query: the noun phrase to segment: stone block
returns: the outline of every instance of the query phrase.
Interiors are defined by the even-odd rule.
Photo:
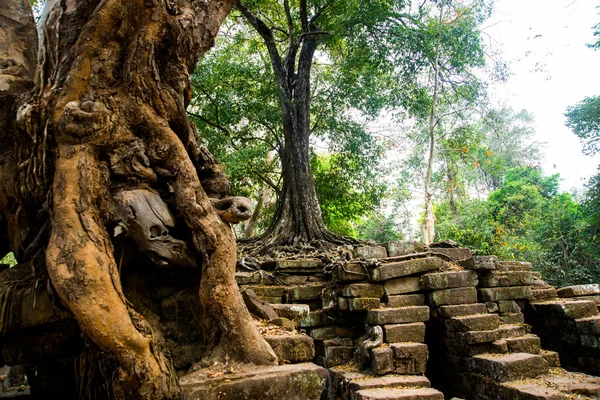
[[[270,323],[269,324],[281,327],[289,331],[292,331],[296,329],[296,322],[284,317],[280,317],[267,321]]]
[[[428,293],[428,299],[431,304],[437,306],[449,305],[468,304],[477,303],[477,291],[475,287],[469,287],[465,288],[459,288],[438,290]]]
[[[274,336],[265,336],[264,338],[274,351],[278,358],[280,364],[308,362],[312,360],[315,354],[315,348],[313,339],[306,335],[278,335]]]
[[[449,258],[455,262],[463,261],[472,257],[472,253],[470,249],[464,248],[444,248],[437,247],[429,249],[434,253],[436,253],[444,255]]]
[[[416,274],[439,269],[446,264],[444,261],[436,257],[426,257],[397,262],[391,262],[370,268],[370,272],[371,280],[376,281],[382,281]]]
[[[381,246],[362,246],[354,248],[354,257],[362,259],[377,259],[386,258],[388,255],[385,247]]]
[[[258,286],[250,286],[245,289],[250,289],[254,291],[258,297],[283,297],[287,292],[288,288],[285,286],[275,286],[262,285]]]
[[[525,322],[523,313],[519,312],[520,313],[504,313],[500,314],[500,320],[505,324],[524,324]]]
[[[343,265],[337,265],[334,270],[333,275],[333,280],[337,282],[343,282],[362,281],[368,279],[369,275],[365,265],[358,263],[347,263]]]
[[[600,285],[596,284],[587,284],[583,285],[579,285],[564,287],[556,290],[559,297],[564,298],[574,297],[581,296],[596,295],[600,294]]]
[[[447,338],[459,341],[466,344],[473,344],[490,343],[495,341],[501,338],[501,331],[498,329],[495,330],[485,331],[452,332],[446,332]]]
[[[426,290],[432,290],[454,288],[477,286],[478,282],[477,277],[477,273],[474,271],[452,271],[448,272],[432,273],[421,276],[421,287]]]
[[[249,371],[220,375],[215,377],[207,378],[203,370],[182,376],[179,381],[184,397],[191,400],[248,399],[275,400],[319,400],[325,388],[328,376],[328,370],[311,363],[305,363],[277,366],[255,367]]]
[[[260,299],[252,289],[247,289],[241,293],[244,301],[249,312],[258,317],[259,318],[268,320],[273,319],[278,317],[278,316],[274,309],[270,305],[270,304]]]
[[[349,309],[349,307],[348,302],[349,298],[341,297],[339,298],[338,299],[338,304],[339,308],[341,311],[345,311]]]
[[[310,331],[310,336],[315,340],[325,340],[337,338],[348,338],[352,337],[352,332],[349,328],[345,327],[335,326],[328,326],[326,327],[315,328]]]
[[[299,304],[271,304],[271,306],[275,311],[279,317],[283,317],[295,321],[299,321],[307,317],[310,311],[309,307],[307,305]]]
[[[531,378],[535,378],[548,372],[548,365],[542,356],[523,353],[509,353],[502,355],[493,354],[487,355],[478,355],[466,360],[466,365],[468,370],[473,373],[488,377],[498,382],[504,382]]]
[[[556,368],[560,367],[560,361],[559,354],[556,352],[542,349],[539,354],[541,355],[548,364],[550,368]]]
[[[486,305],[479,303],[475,303],[473,304],[445,305],[438,308],[438,313],[442,316],[446,318],[458,317],[462,316],[480,314],[486,313],[487,311]]]
[[[508,338],[524,336],[527,332],[526,328],[524,326],[520,325],[510,325],[506,324],[508,325],[502,325],[496,330],[500,333],[500,338],[504,338],[504,339]]]
[[[557,290],[553,287],[544,287],[546,288],[535,289],[537,288],[532,288],[532,295],[530,299],[533,300],[539,300],[552,299],[557,297]]]
[[[276,261],[276,270],[281,273],[296,274],[305,274],[310,273],[323,272],[324,263],[318,259],[303,259],[289,260],[283,259]]]
[[[393,372],[395,368],[394,359],[394,355],[393,350],[389,347],[380,347],[372,350],[371,355],[371,368],[374,373],[380,375],[384,375],[388,373]]]
[[[557,318],[570,319],[579,319],[591,317],[598,315],[598,309],[593,301],[562,300],[560,301],[552,301],[532,303],[532,306],[535,311],[542,314],[547,314]]]
[[[541,345],[540,338],[534,335],[525,335],[527,336],[509,338],[503,339],[507,344],[509,351],[515,353],[523,353],[538,354],[541,349]]]
[[[270,304],[279,304],[283,302],[285,297],[286,296],[258,296],[260,300]]]
[[[523,286],[531,285],[533,281],[533,277],[529,271],[491,271],[484,273],[480,273],[479,278],[480,287],[500,287]]]
[[[326,285],[306,285],[304,286],[299,286],[289,289],[288,296],[289,300],[293,302],[299,302],[307,300],[315,300],[321,298],[321,294]]]
[[[419,279],[418,277],[407,277],[403,278],[390,279],[384,282],[384,286],[385,292],[388,296],[393,295],[397,295],[409,293],[419,292],[421,289]]]
[[[376,389],[360,390],[355,393],[353,400],[443,400],[444,396],[442,392],[432,388],[403,389],[387,388],[382,388],[380,389]]]
[[[465,269],[470,270],[485,271],[496,270],[498,266],[498,258],[495,256],[472,256],[472,257],[460,263]]]
[[[419,306],[423,306],[425,303],[425,296],[422,294],[409,294],[405,295],[399,295],[387,296],[387,306],[390,307]]]
[[[500,339],[491,343],[491,353],[505,354],[509,352],[508,344],[506,340],[507,339]]]
[[[516,381],[518,382],[510,382],[500,385],[499,390],[499,398],[506,399],[540,400],[566,400],[570,398],[564,394],[557,390],[542,383],[526,382]]]
[[[365,283],[353,283],[344,286],[342,290],[342,295],[346,297],[357,297],[380,298],[384,295],[384,288],[381,284]]]
[[[430,381],[425,376],[409,375],[389,375],[378,377],[371,377],[371,376],[358,373],[353,373],[347,385],[349,390],[352,392],[356,392],[360,390],[388,388],[392,387],[397,389],[400,388],[426,388],[430,387]]]
[[[327,349],[324,360],[325,360],[324,366],[328,367],[328,368],[341,365],[346,364],[353,361],[354,359],[355,348],[352,346],[328,346]]]
[[[501,313],[521,313],[522,311],[518,303],[513,300],[502,300],[497,302],[498,306],[498,311]]]
[[[532,269],[532,265],[530,262],[518,261],[499,261],[498,264],[498,270],[507,271],[529,271]]]
[[[330,325],[330,321],[322,310],[317,310],[315,311],[311,311],[305,318],[298,320],[298,324],[300,328],[310,328],[323,326]]]
[[[384,333],[384,339],[386,343],[409,342],[424,342],[425,336],[425,324],[421,322],[415,322],[417,323],[382,325]]]
[[[514,287],[503,287],[489,288],[479,289],[479,296],[481,301],[488,302],[492,302],[505,300],[526,299],[530,299],[532,290],[530,286],[516,286]]]
[[[497,313],[499,310],[498,303],[496,302],[485,302],[485,304],[489,313]]]
[[[589,335],[600,335],[600,316],[595,316],[593,317],[577,319],[576,322],[578,332]]]
[[[275,279],[266,274],[262,274],[257,272],[236,272],[235,275],[236,282],[240,285],[259,284],[263,283],[267,283],[271,284],[275,283]]]
[[[409,242],[401,241],[391,241],[384,244],[384,247],[387,249],[388,257],[396,257],[406,255],[413,253],[418,253],[424,251],[424,247],[422,243],[417,242],[413,241]]]
[[[379,308],[380,304],[380,298],[369,298],[361,297],[359,298],[348,298],[348,310],[353,312],[364,311]]]
[[[408,307],[391,308],[370,310],[367,312],[366,321],[367,322],[373,325],[394,324],[418,322],[423,322],[429,320],[429,307],[425,306],[410,306]]]
[[[448,331],[456,332],[479,331],[487,331],[497,329],[501,323],[497,314],[478,314],[480,315],[475,315],[456,317],[451,318],[444,321],[445,326]]]
[[[428,356],[428,352],[427,345],[420,343],[396,343],[389,346],[393,350],[395,366],[395,372],[399,374],[408,375],[419,375],[425,373]]]

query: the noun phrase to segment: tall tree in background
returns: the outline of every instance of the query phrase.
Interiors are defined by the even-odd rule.
[[[229,184],[213,157],[197,142],[197,133],[184,114],[192,94],[188,78],[200,55],[211,47],[221,22],[234,5],[234,1],[120,1],[116,0],[48,1],[41,16],[39,59],[36,63],[38,33],[28,0],[0,0],[0,140],[3,148],[0,157],[0,208],[3,226],[2,252],[13,251],[19,263],[49,277],[62,303],[70,310],[90,344],[98,349],[97,356],[117,367],[104,373],[115,378],[103,382],[106,396],[125,399],[180,399],[180,391],[169,360],[162,353],[149,322],[140,317],[123,295],[118,266],[113,253],[112,231],[132,235],[141,251],[151,252],[155,243],[162,241],[166,247],[154,257],[185,258],[186,242],[173,238],[168,230],[175,225],[190,239],[186,250],[203,263],[199,298],[210,316],[217,320],[222,330],[215,356],[245,362],[273,364],[277,358],[260,335],[242,301],[234,277],[236,259],[235,242],[229,226],[220,219],[210,200],[228,196]],[[142,218],[148,218],[149,232],[136,231]]]

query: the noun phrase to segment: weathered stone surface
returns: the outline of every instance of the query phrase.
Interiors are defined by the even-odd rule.
[[[348,298],[348,309],[353,312],[369,310],[378,308],[380,305],[380,298],[369,298],[361,297],[359,298]]]
[[[344,286],[342,290],[342,295],[346,297],[357,297],[380,298],[384,295],[384,288],[381,284],[365,283],[352,283]]]
[[[543,382],[537,383],[522,382],[518,381],[516,382],[509,382],[501,385],[499,390],[500,398],[530,400],[567,400],[568,398],[565,394],[544,384]]]
[[[477,303],[477,291],[475,287],[468,287],[466,288],[456,288],[452,289],[438,290],[428,293],[428,299],[431,304],[436,306],[451,305],[466,304]]]
[[[424,374],[426,370],[426,366],[428,357],[428,352],[427,345],[420,343],[396,343],[389,346],[393,350],[395,366],[395,372],[399,374],[406,374],[410,375],[415,374]]]
[[[318,259],[301,259],[295,260],[283,259],[276,262],[276,270],[281,273],[298,274],[309,273],[322,272],[324,265],[322,261]]]
[[[311,300],[320,299],[322,291],[325,287],[325,285],[305,285],[303,286],[299,286],[289,289],[288,294],[289,300],[293,302],[297,302],[307,300]]]
[[[334,270],[333,275],[333,280],[339,282],[343,282],[360,281],[368,279],[369,274],[365,265],[358,263],[347,263],[343,265],[337,265]]]
[[[557,289],[558,297],[564,298],[580,296],[595,295],[600,294],[600,285],[596,284],[587,284],[585,285],[578,285],[565,287]]]
[[[590,335],[600,335],[600,316],[595,316],[593,317],[577,319],[576,321],[577,329],[580,333]]]
[[[557,297],[557,290],[553,287],[545,287],[547,288],[536,289],[532,289],[532,295],[530,299],[533,300],[539,300],[552,299]]]
[[[502,325],[496,330],[500,333],[500,337],[506,339],[506,338],[519,337],[523,336],[528,333],[527,332],[524,326],[520,325],[515,325],[505,324],[507,325]]]
[[[481,314],[477,315],[455,317],[445,320],[445,326],[448,331],[460,332],[475,331],[484,331],[498,329],[500,322],[498,315],[494,314]]]
[[[524,353],[510,353],[501,355],[494,354],[484,355],[478,355],[466,360],[467,367],[470,372],[489,377],[499,382],[504,382],[522,379],[535,378],[548,372],[548,365],[541,355],[535,355]]]
[[[415,241],[410,242],[396,241],[391,241],[384,244],[384,247],[387,249],[388,257],[394,257],[401,256],[413,253],[423,252],[424,248],[423,244]]]
[[[532,269],[532,265],[530,262],[518,261],[499,261],[498,264],[498,268],[499,270],[508,271],[528,271]]]
[[[341,297],[338,300],[338,305],[340,310],[345,311],[349,309],[349,307],[348,302],[349,298]]]
[[[372,350],[371,357],[371,368],[374,373],[380,375],[384,375],[393,371],[395,367],[394,362],[394,357],[393,350],[389,347],[380,347]]]
[[[327,352],[323,355],[324,361],[324,366],[329,367],[327,368],[346,364],[354,360],[355,347],[351,346],[327,346]]]
[[[435,389],[429,388],[407,389],[387,389],[384,388],[380,389],[360,390],[355,393],[355,400],[444,400],[444,394]]]
[[[268,321],[270,324],[281,327],[289,331],[293,331],[296,327],[296,323],[293,321],[287,318],[283,317],[279,317]]]
[[[258,317],[264,319],[269,320],[277,318],[278,316],[274,309],[270,305],[270,304],[262,300],[260,300],[254,291],[249,288],[241,293],[244,301],[249,312]]]
[[[325,313],[321,310],[315,310],[317,311],[312,311],[304,318],[299,320],[298,323],[300,328],[309,328],[329,325],[330,322]]]
[[[470,270],[484,270],[482,271],[496,270],[498,266],[498,258],[495,256],[472,256],[472,257],[460,263],[465,269]]]
[[[418,277],[407,277],[403,278],[390,279],[384,282],[385,293],[389,296],[393,295],[397,295],[417,292],[421,290],[419,279]]]
[[[354,247],[354,257],[364,259],[375,259],[386,258],[388,255],[385,247],[381,246],[363,246],[359,247]]]
[[[287,318],[294,321],[298,321],[305,318],[309,315],[310,309],[308,305],[298,304],[271,304],[271,307],[274,309],[278,316],[282,317]]]
[[[481,301],[488,302],[492,302],[505,300],[526,299],[530,299],[532,291],[531,286],[516,286],[514,287],[503,287],[489,288],[479,289],[479,296]]]
[[[370,377],[367,375],[355,373],[354,378],[350,380],[347,385],[351,392],[355,392],[361,390],[373,389],[390,387],[397,388],[425,388],[430,387],[430,381],[425,376],[411,375],[387,375],[379,377]]]
[[[452,332],[447,332],[447,337],[467,344],[473,344],[490,343],[495,341],[501,338],[501,331],[498,329],[495,330],[485,331]]]
[[[487,312],[486,305],[479,303],[472,304],[446,305],[438,307],[438,313],[442,316],[446,318],[457,317],[469,315],[482,314]]]
[[[370,274],[372,281],[381,281],[401,277],[412,275],[441,268],[445,263],[444,261],[436,257],[426,257],[424,258],[420,258],[404,261],[387,263],[373,268],[371,268]]]
[[[547,376],[544,376],[544,381],[549,385],[566,394],[570,395],[568,398],[588,396],[595,399],[600,398],[600,378],[579,373],[571,372],[567,372],[562,374],[551,374]]]
[[[489,313],[497,313],[499,310],[498,303],[496,302],[485,302],[485,304]]]
[[[452,271],[448,272],[434,273],[423,275],[420,279],[422,288],[426,290],[430,290],[454,288],[476,286],[478,285],[477,274],[475,271]]]
[[[548,364],[550,368],[560,367],[560,361],[559,354],[556,352],[542,349],[539,354],[541,355]]]
[[[279,360],[280,364],[291,363],[297,363],[308,362],[312,360],[315,354],[315,349],[313,339],[306,335],[277,335],[273,336],[265,336],[264,338],[274,351]]]
[[[485,273],[480,273],[479,278],[480,287],[500,287],[523,286],[531,285],[533,281],[533,277],[529,271],[492,271]]]
[[[270,304],[279,304],[283,302],[284,300],[284,296],[258,296],[260,300]]]
[[[523,353],[538,354],[541,349],[541,345],[540,338],[534,335],[525,335],[527,336],[509,338],[503,339],[506,343],[509,351],[515,353]]]
[[[266,284],[264,283],[270,284],[275,283],[275,279],[266,274],[262,274],[258,272],[235,272],[235,278],[238,285],[257,284]]]
[[[456,262],[462,261],[468,259],[472,257],[472,253],[469,249],[465,248],[442,248],[437,247],[429,249],[434,253],[436,253],[444,255],[452,260]]]
[[[288,288],[285,286],[274,286],[262,285],[258,286],[254,285],[246,288],[246,289],[250,289],[254,291],[258,297],[282,297],[287,294]]]
[[[208,378],[200,371],[183,376],[180,381],[183,392],[188,400],[245,400],[250,399],[273,400],[319,400],[324,389],[328,375],[327,370],[314,364],[307,363],[270,367],[253,367],[251,371],[227,374],[212,378]]]
[[[417,322],[415,323],[401,324],[383,325],[384,337],[385,342],[389,343],[406,342],[424,342],[425,334],[425,324],[421,322]]]
[[[563,300],[559,301],[552,301],[532,303],[532,306],[536,312],[552,315],[557,318],[579,319],[596,316],[599,314],[595,303],[592,301]]]
[[[423,322],[429,320],[429,307],[425,306],[409,306],[411,307],[388,308],[371,310],[367,312],[366,322],[374,325],[393,324],[419,322]]]
[[[490,353],[492,353],[505,354],[509,352],[508,344],[506,340],[507,339],[500,339],[491,343],[491,349]]]
[[[315,340],[325,340],[337,338],[347,338],[352,337],[352,332],[349,328],[345,327],[333,326],[327,326],[325,327],[315,328],[310,331],[310,336]]]
[[[503,300],[497,302],[498,307],[498,311],[502,313],[521,313],[522,311],[518,303],[513,300]]]
[[[524,316],[521,312],[517,313],[504,313],[500,314],[500,319],[502,323],[507,324],[521,324],[525,323]]]
[[[425,296],[422,294],[409,294],[405,295],[399,295],[387,296],[387,306],[390,307],[419,306],[423,306],[425,303]]]

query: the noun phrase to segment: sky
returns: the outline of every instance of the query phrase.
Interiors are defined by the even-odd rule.
[[[485,23],[484,30],[490,49],[502,51],[502,57],[509,65],[512,74],[508,81],[491,88],[498,105],[509,106],[516,110],[526,109],[535,115],[536,123],[536,141],[545,142],[545,160],[541,163],[545,174],[559,173],[563,179],[560,186],[563,191],[582,188],[585,180],[594,174],[600,162],[600,156],[593,157],[585,156],[581,153],[582,146],[579,140],[565,125],[564,113],[567,107],[576,103],[587,96],[600,95],[600,53],[584,45],[593,41],[593,25],[600,22],[599,6],[600,2],[591,0],[497,0],[492,18]]]

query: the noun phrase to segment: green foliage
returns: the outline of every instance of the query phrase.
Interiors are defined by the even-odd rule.
[[[540,270],[544,278],[553,284],[560,286],[597,281],[600,277],[600,271],[597,271],[596,262],[600,254],[600,243],[589,233],[592,226],[586,212],[586,207],[578,205],[568,193],[558,193],[559,175],[543,176],[538,169],[523,167],[509,170],[502,185],[490,194],[486,200],[464,200],[457,203],[457,210],[453,213],[448,201],[441,204],[436,211],[439,238],[455,240],[462,245],[472,248],[481,254],[495,254],[504,259],[528,260],[533,262],[536,269]]]
[[[584,145],[583,153],[589,155],[595,155],[600,149],[600,96],[592,96],[584,99],[576,105],[568,107],[565,115],[567,119],[566,125],[581,139]]]

